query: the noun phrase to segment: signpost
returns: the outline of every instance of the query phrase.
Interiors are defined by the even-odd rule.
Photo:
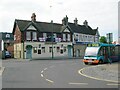
[[[107,40],[108,44],[111,44],[113,41],[113,33],[107,33],[106,36],[107,36]]]

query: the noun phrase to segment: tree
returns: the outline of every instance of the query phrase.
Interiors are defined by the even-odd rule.
[[[100,39],[100,43],[107,43],[107,40],[105,36],[101,36]]]

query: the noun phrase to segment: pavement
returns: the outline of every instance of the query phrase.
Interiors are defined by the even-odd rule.
[[[2,76],[3,70],[4,72],[5,67],[0,67],[0,76]]]
[[[120,64],[120,63],[116,62],[118,63],[107,64],[103,64],[94,66],[89,66],[80,70],[79,69],[79,74],[80,74],[86,77],[98,80],[106,81],[115,83],[119,83],[120,77],[119,75],[120,73],[118,69],[118,68]]]

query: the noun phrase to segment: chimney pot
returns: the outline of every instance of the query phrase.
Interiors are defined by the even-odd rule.
[[[88,23],[86,19],[83,23],[86,27],[88,27]]]
[[[36,17],[35,13],[32,13],[31,19],[33,22],[36,21]]]
[[[78,22],[77,18],[75,18],[74,23],[76,25],[78,25]]]

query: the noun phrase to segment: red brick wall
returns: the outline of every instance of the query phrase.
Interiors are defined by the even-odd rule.
[[[21,32],[19,28],[18,29],[18,25],[16,25],[15,33],[14,34],[16,38],[15,43],[21,43]]]

